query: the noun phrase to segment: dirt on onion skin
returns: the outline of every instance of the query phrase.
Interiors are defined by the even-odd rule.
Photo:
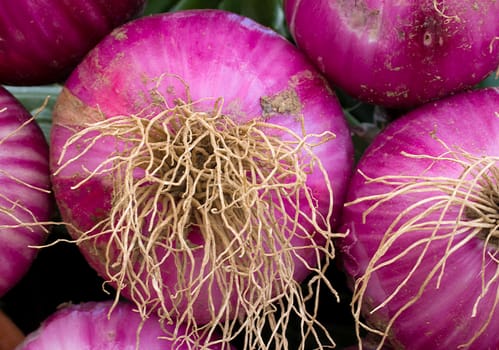
[[[273,115],[278,114],[283,114],[300,115],[302,111],[302,106],[300,102],[299,98],[296,92],[293,88],[289,88],[279,93],[272,96],[265,96],[261,97],[260,102],[262,109],[262,117],[265,119]]]
[[[53,117],[60,125],[83,126],[89,123],[101,121],[105,119],[105,116],[98,110],[89,106],[75,96],[65,87],[63,87],[54,107],[54,113],[58,115]],[[57,105],[64,106],[62,110]]]

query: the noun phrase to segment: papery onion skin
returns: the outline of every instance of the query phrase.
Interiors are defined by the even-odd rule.
[[[63,94],[54,111],[54,124],[51,136],[51,168],[57,175],[53,177],[54,191],[63,219],[83,231],[91,229],[96,222],[106,216],[110,208],[112,190],[108,179],[95,177],[78,189],[70,188],[86,175],[83,166],[91,171],[108,157],[116,146],[116,141],[110,139],[83,158],[60,171],[58,162],[62,148],[75,129],[82,129],[84,123],[111,116],[136,114],[151,103],[150,89],[158,83],[160,77],[167,75],[161,89],[174,93],[164,96],[171,105],[177,97],[187,100],[185,89],[178,76],[187,84],[192,101],[202,101],[199,108],[210,111],[216,98],[223,98],[223,113],[229,115],[239,124],[262,116],[262,98],[293,89],[300,101],[306,133],[320,133],[326,130],[334,132],[336,139],[313,149],[323,162],[332,183],[335,204],[333,219],[335,227],[352,163],[352,146],[348,128],[337,99],[324,80],[302,54],[284,38],[246,18],[223,11],[209,10],[205,11],[187,11],[143,18],[117,29],[96,47],[78,67],[67,81]],[[94,251],[92,243],[80,245],[88,261],[100,274],[105,275],[103,256],[99,251],[107,241],[99,239],[99,247]],[[286,111],[269,115],[265,121],[289,127],[298,133],[302,131],[298,115]],[[318,207],[330,205],[324,183],[319,174],[310,174],[307,181],[318,201]],[[172,286],[176,283],[178,270],[170,259],[161,264],[164,284]],[[195,313],[198,322],[210,322],[206,300],[198,302]],[[294,272],[295,279],[302,281],[310,271],[298,262]],[[201,295],[207,298],[213,293],[216,301],[218,290],[203,289]],[[69,147],[65,160],[78,153],[78,147]],[[303,258],[313,265],[316,263],[313,252]],[[203,256],[202,250],[192,250],[197,260]],[[73,237],[78,238],[78,233],[70,228]],[[300,245],[300,238],[294,238],[295,244]],[[165,288],[166,304],[170,297]]]
[[[43,225],[38,223],[48,221],[52,215],[53,201],[50,192],[49,161],[48,145],[41,130],[27,110],[17,101],[13,95],[4,88],[0,86],[0,239],[0,297],[16,284],[26,273],[35,257],[37,250],[29,246],[42,244],[46,236],[46,230]]]
[[[443,2],[431,0],[395,2],[376,0],[348,1],[316,0],[284,0],[285,14],[291,33],[298,45],[333,83],[353,96],[365,101],[389,107],[412,107],[472,86],[479,82],[499,66],[499,3],[493,0],[473,1],[452,0]]]
[[[499,88],[490,88],[485,90],[462,93],[449,98],[427,104],[411,112],[390,124],[372,143],[358,164],[358,168],[369,178],[400,175],[425,176],[433,178],[457,178],[464,169],[451,162],[434,162],[427,158],[403,156],[402,152],[418,155],[439,156],[447,151],[443,144],[453,149],[458,148],[476,157],[488,156],[499,157]],[[482,264],[484,241],[475,236],[447,259],[442,279],[437,290],[436,286],[438,274],[430,282],[417,302],[402,313],[394,323],[387,339],[396,349],[455,349],[471,340],[487,322],[487,317],[491,317],[487,327],[469,347],[473,349],[498,349],[499,309],[494,305],[499,287],[499,281],[493,279],[490,288],[478,305],[477,315],[472,317],[474,304],[482,290]],[[347,273],[354,281],[362,276],[376,252],[384,234],[397,216],[412,205],[429,197],[433,193],[412,191],[394,197],[368,214],[363,222],[363,214],[375,201],[365,200],[352,205],[347,204],[342,215],[343,230],[349,230],[349,236],[339,242],[339,251]],[[362,314],[371,326],[383,330],[390,318],[417,293],[430,269],[440,260],[450,240],[443,239],[431,244],[427,255],[406,286],[385,306],[371,314],[370,310],[380,304],[401,284],[403,279],[415,263],[420,251],[414,250],[406,256],[372,274],[363,299]],[[396,187],[380,182],[369,183],[364,176],[356,172],[349,186],[347,202],[373,195],[387,193]],[[418,239],[430,236],[430,230],[416,230],[396,239],[390,247],[380,262],[385,261],[407,248]],[[491,244],[485,258],[485,282],[491,279],[499,266],[488,254],[497,256],[497,249]],[[444,219],[454,222],[467,219],[460,214],[457,208],[446,213]],[[429,204],[417,208],[395,227],[400,227]],[[436,230],[436,237],[448,231],[448,225]],[[463,234],[455,237],[451,247],[463,240]],[[427,217],[436,220],[440,219],[438,211]]]
[[[121,302],[114,306],[111,312],[112,302],[107,301],[87,302],[79,304],[67,304],[62,306],[44,321],[39,328],[27,336],[23,343],[16,347],[16,350],[54,350],[59,349],[84,350],[88,349],[117,350],[130,350],[143,349],[152,350],[169,349],[186,350],[191,348],[186,344],[174,346],[174,342],[160,337],[165,337],[165,333],[160,324],[154,317],[149,319],[141,324],[143,320],[130,303]],[[173,326],[165,323],[164,327],[168,330]],[[191,338],[192,342],[202,342],[202,340]],[[216,350],[221,348],[214,345],[211,349]],[[140,329],[140,333],[136,332]]]
[[[2,9],[0,13],[0,83],[8,85],[38,85],[59,82],[66,78],[71,71],[88,51],[101,39],[113,29],[131,19],[142,11],[146,0],[124,0],[110,1],[106,0],[72,1],[25,0],[15,1],[1,0],[0,5]]]

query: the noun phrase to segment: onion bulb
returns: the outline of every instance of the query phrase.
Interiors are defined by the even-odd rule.
[[[93,46],[113,29],[131,19],[142,11],[146,0],[18,0],[14,1],[6,0],[0,0],[0,68],[0,83],[12,85],[39,85],[63,81],[83,57]]]
[[[17,346],[15,350],[85,350],[89,349],[110,350],[135,350],[139,349],[156,350],[166,349],[189,350],[195,345],[203,345],[203,339],[193,337],[185,338],[181,342],[169,341],[162,338],[174,326],[167,324],[161,326],[154,317],[144,321],[129,303],[121,302],[115,305],[109,301],[100,302],[87,302],[79,304],[67,304],[63,305],[43,322],[39,328],[27,336],[23,342]],[[217,350],[222,348],[215,345],[209,350]],[[185,331],[184,327],[180,326],[181,331]]]
[[[400,349],[499,349],[499,190],[499,88],[489,88],[466,92],[421,106],[393,122],[377,136],[360,161],[350,184],[342,220],[344,230],[350,233],[338,242],[346,271],[352,279],[353,297],[353,309],[359,332],[362,327],[379,336],[379,350],[384,343]]]
[[[69,78],[55,106],[51,142],[51,164],[54,192],[63,219],[90,264],[122,295],[132,300],[144,316],[156,311],[162,320],[187,323],[194,330],[208,334],[219,324],[223,330],[223,338],[228,340],[245,330],[245,349],[287,348],[285,333],[295,310],[303,320],[304,333],[317,337],[315,311],[306,310],[307,290],[303,291],[299,283],[312,274],[310,290],[315,291],[329,261],[334,255],[333,240],[347,181],[352,165],[352,146],[348,128],[336,97],[322,77],[299,51],[283,37],[247,18],[220,10],[191,10],[145,17],[116,29],[90,52]],[[269,339],[263,339],[262,329],[269,326],[273,328]]]
[[[40,128],[30,114],[13,95],[4,88],[0,86],[0,297],[13,287],[25,274],[31,265],[38,251],[30,246],[40,245],[46,238],[47,228],[41,223],[45,223],[52,217],[53,201],[50,188],[49,159],[48,145]]]
[[[468,88],[478,83],[499,66],[499,2],[492,0],[471,1],[467,0],[432,0],[394,1],[372,0],[341,1],[325,0],[284,0],[285,15],[290,31],[297,44],[335,85],[358,99],[387,107],[412,107]]]

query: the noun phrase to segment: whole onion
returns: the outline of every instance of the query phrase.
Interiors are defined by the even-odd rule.
[[[499,210],[499,88],[490,88],[462,93],[418,108],[393,122],[379,134],[358,163],[358,168],[350,184],[342,220],[344,230],[350,232],[345,239],[338,242],[346,271],[353,281],[353,308],[358,324],[380,336],[379,349],[385,341],[397,349],[495,349],[499,348]]]
[[[50,188],[48,145],[41,130],[27,110],[4,88],[0,86],[0,298],[22,278],[31,265],[37,250],[29,246],[42,244],[46,236],[46,229],[42,224],[50,219],[52,213],[53,205]]]
[[[494,0],[466,1],[460,0],[389,1],[373,0],[349,1],[317,0],[284,0],[285,15],[291,33],[298,45],[333,83],[353,96],[365,101],[389,107],[409,107],[459,91],[478,83],[499,66],[499,3]]]
[[[310,289],[315,290],[334,251],[332,241],[352,162],[352,146],[348,128],[335,95],[301,52],[281,36],[247,18],[219,10],[195,10],[145,17],[118,28],[93,49],[70,76],[55,106],[51,142],[51,163],[54,192],[64,221],[90,264],[123,295],[134,301],[142,313],[158,312],[162,319],[182,321],[207,334],[220,323],[226,340],[246,330],[245,347],[265,349],[270,343],[275,349],[287,348],[285,332],[295,309],[303,320],[302,327],[316,337],[314,311],[307,311],[300,283],[314,271]],[[272,326],[271,340],[263,339],[262,328]]]
[[[139,14],[145,4],[145,0],[77,0],[73,1],[57,0],[20,0],[16,1],[0,0],[0,73],[0,83],[12,85],[37,85],[58,82],[66,78],[71,71],[88,51],[101,39],[113,29]]]
[[[166,339],[164,335],[176,328],[182,333],[186,332],[185,326],[166,324],[162,327],[157,320],[153,317],[144,321],[130,303],[120,302],[114,306],[109,300],[100,302],[87,302],[79,304],[66,304],[62,306],[53,314],[46,319],[37,330],[27,336],[23,343],[17,346],[15,350],[85,350],[89,349],[112,350],[132,350],[141,349],[154,350],[167,349],[186,350],[191,349],[194,344],[203,344],[203,339],[191,334],[185,339],[185,343],[179,343],[172,339]],[[222,348],[216,345],[209,348],[215,350]]]

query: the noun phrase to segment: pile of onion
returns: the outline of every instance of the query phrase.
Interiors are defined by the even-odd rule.
[[[350,184],[342,220],[344,230],[350,232],[341,242],[341,255],[346,272],[352,277],[353,297],[352,308],[357,321],[359,336],[362,328],[379,337],[378,350],[386,343],[397,349],[499,349],[499,88],[489,88],[462,93],[418,108],[393,122],[381,132],[362,157]]]
[[[86,53],[99,41],[113,29],[138,15],[144,7],[145,0],[87,0],[83,1],[45,0],[0,0],[0,83],[12,85],[37,85],[58,82],[66,78]]]
[[[4,88],[0,86],[0,297],[13,287],[25,274],[31,265],[38,251],[30,246],[42,244],[46,236],[48,230],[40,223],[49,221],[52,214],[53,202],[50,192],[49,159],[48,145],[41,130],[29,112]]]
[[[63,219],[87,260],[117,291],[116,297],[124,296],[133,301],[144,319],[154,312],[164,321],[187,325],[187,334],[172,333],[173,338],[201,334],[209,338],[218,327],[225,342],[241,335],[245,349],[288,349],[286,331],[293,316],[299,316],[302,335],[318,338],[322,327],[316,318],[317,300],[312,301],[313,311],[306,307],[306,300],[317,297],[321,280],[334,293],[333,283],[325,279],[324,272],[334,255],[333,238],[343,235],[334,233],[352,165],[352,140],[339,103],[325,81],[300,51],[277,33],[239,15],[218,10],[195,10],[144,17],[116,29],[93,49],[70,76],[55,106],[51,139],[51,167],[54,193]],[[309,276],[308,287],[300,284]],[[271,330],[266,338],[263,329]]]
[[[88,302],[80,304],[69,304],[63,305],[53,314],[47,318],[37,330],[27,336],[23,342],[17,346],[15,350],[52,350],[59,349],[76,350],[99,349],[135,350],[139,349],[156,350],[166,349],[189,350],[195,345],[202,346],[204,341],[202,338],[183,338],[182,342],[163,340],[164,334],[174,327],[170,325],[161,325],[154,316],[144,321],[129,303],[121,302],[115,305],[111,302],[105,302]],[[215,350],[221,349],[221,345],[215,345],[209,348]],[[180,327],[180,332],[185,332],[184,328]]]
[[[298,45],[333,83],[353,96],[365,101],[389,107],[411,107],[468,88],[479,82],[499,66],[499,3],[495,0],[470,1],[456,0],[439,1],[435,0],[399,1],[366,0],[346,1],[318,0],[284,0],[285,16],[291,33]]]

